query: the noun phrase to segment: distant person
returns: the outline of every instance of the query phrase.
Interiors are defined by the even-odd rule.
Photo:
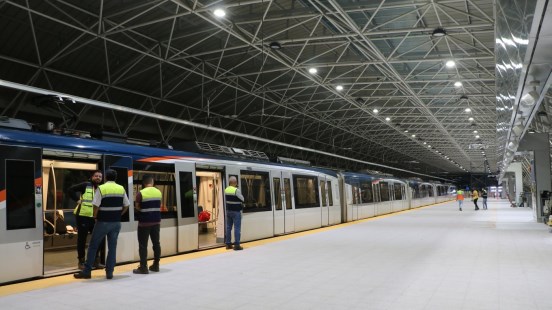
[[[488,210],[487,202],[488,194],[486,190],[486,189],[483,188],[481,191],[481,196],[483,199],[483,210]]]
[[[77,205],[73,213],[75,213],[77,229],[77,244],[78,266],[80,270],[84,270],[85,256],[85,251],[88,234],[93,232],[95,221],[93,215],[93,207],[92,203],[94,196],[94,194],[103,179],[103,173],[99,170],[95,170],[92,174],[89,180],[72,186],[66,190],[66,194],[70,196],[75,201],[77,201]],[[100,263],[99,251],[103,252],[104,247],[100,247],[95,259],[93,268],[102,268],[106,267]]]
[[[459,211],[462,211],[462,207],[464,199],[464,191],[460,189],[457,191],[456,200],[458,201]]]
[[[476,212],[478,209],[479,211],[479,208],[477,202],[479,198],[479,191],[478,193],[477,189],[474,189],[472,193],[472,199],[474,203]]]
[[[241,230],[241,220],[242,216],[241,212],[243,208],[242,204],[244,201],[244,197],[241,193],[240,189],[237,186],[237,179],[234,175],[229,178],[229,186],[225,189],[226,207],[226,224],[225,239],[226,249],[232,249],[231,235],[232,227],[234,225],[234,244],[233,249],[237,251],[244,248],[240,246]]]
[[[154,178],[150,175],[144,175],[142,182],[144,187],[136,194],[135,204],[135,208],[138,212],[138,229],[137,233],[139,248],[140,264],[137,269],[132,270],[136,274],[148,274],[150,271],[159,272],[159,265],[161,253],[160,240],[161,207],[162,197],[162,193],[154,185]],[[150,266],[148,272],[147,259],[147,253],[148,241],[151,237],[154,256],[154,263]]]
[[[121,227],[121,216],[127,212],[130,203],[124,187],[116,183],[117,175],[116,170],[108,169],[105,175],[107,182],[99,186],[95,193],[93,201],[94,217],[96,221],[89,246],[86,260],[84,270],[74,274],[75,278],[91,279],[91,275],[92,265],[95,258],[95,254],[103,238],[107,236],[108,252],[106,263],[106,279],[113,279],[113,273],[116,262],[116,256],[117,240]]]

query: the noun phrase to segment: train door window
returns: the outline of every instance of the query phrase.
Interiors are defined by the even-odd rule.
[[[7,229],[11,230],[32,228],[36,228],[36,218],[34,205],[35,203],[34,165],[34,161],[6,160],[6,197]]]
[[[395,200],[402,200],[402,185],[399,183],[394,183],[394,192]]]
[[[329,181],[327,182],[328,196],[329,206],[333,206],[333,195],[332,190],[331,181]]]
[[[289,178],[284,178],[284,191],[285,195],[286,209],[292,209],[293,207],[292,208],[291,189],[291,183]]]
[[[428,193],[429,197],[433,197],[434,195],[434,187],[429,185],[427,186],[428,190]]]
[[[74,168],[58,167],[62,165],[57,165],[49,175],[48,182],[48,189],[46,205],[46,210],[71,210],[75,208],[77,204],[69,192],[68,189],[73,186],[80,184],[89,180],[94,170],[83,169],[75,166]]]
[[[390,199],[389,184],[386,182],[381,182],[379,183],[380,187],[380,198],[382,202],[385,201],[390,201]]]
[[[405,200],[407,199],[406,190],[407,186],[406,188],[406,185],[402,184],[404,185],[401,185],[402,191],[403,191],[403,195],[402,199]]]
[[[326,207],[327,206],[326,197],[326,185],[324,180],[320,180],[320,185],[322,201],[322,207]]]
[[[359,184],[358,183],[354,183],[354,185],[352,185],[352,192],[353,204],[360,204],[360,198],[359,191],[360,193],[359,187],[355,184]]]
[[[298,175],[293,175],[293,181],[295,196],[295,205],[296,209],[301,208],[312,208],[320,206],[319,202],[319,198],[317,177],[312,176]]]
[[[276,206],[276,210],[282,210],[282,197],[280,187],[280,178],[273,178],[274,198]]]
[[[142,183],[143,177],[148,174],[154,178],[154,186],[162,193],[161,210],[161,215],[163,219],[170,218],[177,218],[176,188],[176,184],[173,172],[165,171],[159,171],[137,170],[135,165],[133,175],[134,193],[138,193],[143,188]],[[149,165],[139,168],[151,169],[155,165]],[[166,166],[169,167],[174,171],[174,167],[169,165]]]
[[[240,181],[241,185],[240,189],[245,199],[244,204],[243,212],[255,212],[270,211],[272,210],[271,201],[271,197],[269,176],[269,172],[242,170],[240,173],[241,177]]]
[[[193,177],[192,172],[179,171],[180,186],[181,208],[181,214],[182,218],[191,218],[195,217],[194,202],[194,198]]]
[[[128,186],[128,169],[124,167],[117,167],[113,166],[109,168],[117,172],[117,178],[115,182],[120,185],[124,187],[125,191],[128,195],[129,191]],[[125,212],[121,217],[121,222],[128,222],[129,220],[129,213],[131,212]],[[130,201],[131,200],[133,198],[129,197]]]
[[[373,192],[372,189],[372,185],[370,181],[363,181],[360,183],[361,195],[361,199],[362,203],[370,203],[374,202]]]

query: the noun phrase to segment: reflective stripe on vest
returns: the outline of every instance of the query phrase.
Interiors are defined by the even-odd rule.
[[[89,183],[86,187],[85,191],[81,196],[80,200],[81,200],[80,206],[77,206],[74,211],[74,215],[75,214],[79,216],[89,217],[93,217],[93,207],[92,203],[94,195],[94,189],[93,184]]]
[[[161,207],[162,193],[154,186],[144,188],[140,191],[142,198],[141,205],[140,203],[141,210],[139,216],[138,215],[139,222],[161,222],[161,213],[160,211]]]
[[[119,185],[112,181],[108,181],[108,182],[98,187],[102,196],[101,204],[100,204],[97,216],[98,221],[115,222],[120,222],[124,199],[125,194],[125,190],[123,186]]]
[[[225,190],[226,205],[226,209],[228,210],[235,211],[241,211],[242,209],[242,203],[240,199],[236,196],[237,188],[233,186],[228,186]]]

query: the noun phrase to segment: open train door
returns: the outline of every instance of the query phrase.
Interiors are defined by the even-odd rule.
[[[41,276],[43,272],[43,238],[42,173],[42,150],[38,148],[0,145],[0,254],[0,266],[4,266],[0,275],[0,283]]]
[[[133,163],[131,157],[114,155],[103,155],[102,166],[104,174],[104,183],[105,181],[105,171],[108,169],[114,169],[117,173],[117,178],[116,183],[124,187],[130,202],[129,210],[121,217],[121,230],[118,237],[116,262],[126,262],[134,260],[134,256],[137,251],[135,247],[136,231],[136,224],[134,224],[134,204],[133,181]]]
[[[198,235],[197,192],[196,182],[195,162],[177,161],[179,162],[175,162],[175,177],[176,181],[178,208],[177,206],[178,229],[178,243],[177,248],[178,252],[186,252],[199,249]]]

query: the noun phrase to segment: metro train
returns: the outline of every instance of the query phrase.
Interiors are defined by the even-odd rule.
[[[7,266],[0,274],[0,284],[73,272],[77,268],[75,218],[73,213],[76,203],[66,191],[71,185],[88,180],[92,171],[111,168],[118,172],[118,183],[124,186],[132,203],[135,193],[140,189],[142,177],[146,174],[154,175],[156,187],[163,192],[161,234],[162,257],[224,245],[224,189],[230,176],[236,176],[245,199],[242,224],[242,242],[250,241],[337,224],[419,207],[452,199],[453,185],[442,184],[349,172],[337,172],[332,170],[205,154],[56,134],[6,128],[0,128],[0,265]],[[135,213],[132,207],[124,217],[118,242],[117,263],[139,261]],[[210,216],[199,222],[198,214],[205,210]],[[243,155],[243,150],[233,150]]]

